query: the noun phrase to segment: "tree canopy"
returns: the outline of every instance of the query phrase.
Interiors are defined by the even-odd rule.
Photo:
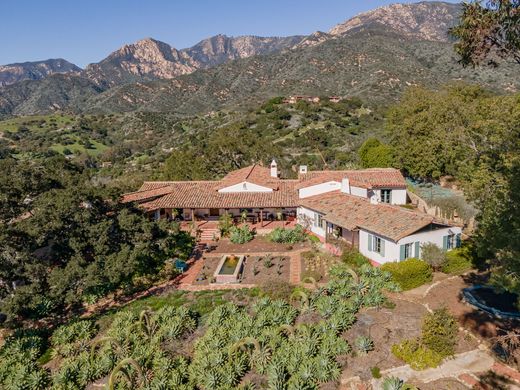
[[[2,216],[0,235],[0,310],[14,318],[45,317],[93,300],[119,288],[129,288],[134,285],[139,277],[154,276],[164,267],[165,261],[171,256],[187,257],[192,247],[192,239],[175,226],[151,221],[139,210],[118,203],[116,192],[92,184],[87,171],[60,158],[43,161],[20,161],[12,159],[0,160],[0,167],[9,175],[3,175],[0,181]]]
[[[520,64],[520,0],[490,0],[486,2],[476,1],[462,4],[463,10],[459,24],[450,30],[451,34],[459,40],[455,45],[455,50],[460,56],[460,62],[464,65],[478,65],[485,61],[495,65],[497,58],[510,58]]]
[[[455,85],[447,87],[439,91],[431,91],[419,88],[409,90],[401,102],[390,111],[387,124],[397,166],[403,169],[413,176],[435,178],[445,175],[453,175],[463,183],[465,193],[478,209],[478,229],[474,240],[478,256],[489,261],[494,268],[494,276],[498,286],[520,293],[520,176],[520,94],[498,96],[474,86]]]

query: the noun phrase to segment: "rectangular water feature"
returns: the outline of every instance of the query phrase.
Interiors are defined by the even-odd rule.
[[[214,274],[214,276],[216,283],[237,283],[239,279],[239,275],[241,274],[245,257],[246,256],[224,255],[220,261]]]

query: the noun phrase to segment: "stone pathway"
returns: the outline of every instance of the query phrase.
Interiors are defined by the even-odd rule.
[[[407,382],[413,382],[428,383],[445,378],[454,378],[464,383],[469,386],[475,381],[479,383],[474,374],[489,371],[494,365],[494,359],[483,350],[479,349],[455,355],[453,358],[447,360],[438,367],[419,371],[414,370],[408,365],[396,367],[381,371],[382,379],[371,379],[370,384],[371,388],[375,390],[382,388],[382,381],[387,377],[397,377]],[[341,389],[345,390],[350,389],[363,389],[367,384],[362,382],[358,376],[347,378],[342,380]]]
[[[383,377],[392,376],[398,377],[406,381],[416,381],[426,383],[432,382],[436,380],[448,377],[452,377],[456,378],[464,374],[469,374],[487,371],[491,369],[494,363],[494,359],[483,350],[479,349],[459,354],[450,359],[447,359],[444,363],[437,367],[419,371],[414,370],[408,365],[392,368],[381,372]],[[374,387],[380,383],[380,380],[373,380]]]

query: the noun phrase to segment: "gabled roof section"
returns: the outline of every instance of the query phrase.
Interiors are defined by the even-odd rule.
[[[348,170],[334,171],[330,170],[324,171],[310,171],[304,174],[299,175],[300,184],[297,187],[297,189],[308,187],[314,185],[331,181],[341,182],[343,178],[349,178],[350,185],[367,189],[388,188],[406,188],[406,183],[404,178],[399,170],[392,168],[372,168],[361,170]]]
[[[146,181],[141,188],[141,189],[135,192],[129,193],[123,195],[121,201],[122,203],[137,202],[141,202],[153,199],[167,194],[173,191],[173,188],[168,184],[164,184],[158,185],[158,182],[152,183],[155,185],[146,186]]]
[[[401,207],[385,204],[373,204],[367,199],[346,194],[338,191],[322,194],[306,198],[300,200],[300,205],[324,214],[325,220],[351,230],[359,228],[381,235],[397,242],[398,240],[416,232],[434,222],[434,218],[429,215],[408,210]]]
[[[255,164],[250,166],[233,171],[227,174],[218,184],[214,189],[218,190],[244,182],[253,183],[274,190],[278,190],[280,183],[280,179],[271,176],[270,169],[257,164]]]
[[[176,182],[171,184],[172,190],[167,194],[149,202],[142,204],[142,207],[149,211],[161,208],[200,208],[204,209],[209,208],[278,208],[289,207],[293,208],[298,206],[298,199],[297,192],[294,190],[295,180],[281,180],[279,191],[259,192],[219,192],[215,190],[215,182],[204,181],[194,182]]]

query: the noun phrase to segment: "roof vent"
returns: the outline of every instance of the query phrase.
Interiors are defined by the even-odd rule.
[[[308,172],[308,168],[307,165],[300,165],[299,168],[299,174],[306,174]]]

